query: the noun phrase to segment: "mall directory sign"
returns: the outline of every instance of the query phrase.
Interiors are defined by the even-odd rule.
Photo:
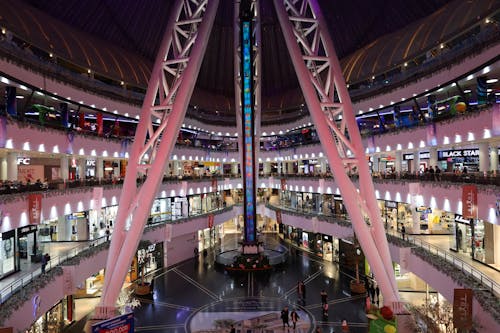
[[[92,333],[134,333],[134,317],[133,313],[129,313],[92,325]]]

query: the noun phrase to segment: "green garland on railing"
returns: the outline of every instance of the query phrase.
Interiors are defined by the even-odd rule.
[[[492,291],[484,289],[484,285],[482,284],[473,277],[459,270],[456,266],[439,256],[428,251],[421,247],[412,247],[411,252],[441,272],[445,274],[458,284],[466,288],[473,289],[474,296],[482,306],[484,310],[489,312],[496,321],[500,323],[500,302],[498,297]]]
[[[19,309],[27,302],[31,300],[34,294],[55,280],[57,276],[61,276],[63,273],[62,267],[58,266],[40,275],[29,283],[17,291],[7,299],[4,303],[0,305],[0,326],[4,326],[6,321],[15,312]]]

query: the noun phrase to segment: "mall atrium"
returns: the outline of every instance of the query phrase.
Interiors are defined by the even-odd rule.
[[[0,285],[0,332],[240,332],[500,332],[500,0],[138,0],[0,0]]]

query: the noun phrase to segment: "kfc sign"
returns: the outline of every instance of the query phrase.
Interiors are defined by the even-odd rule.
[[[17,157],[17,165],[30,165],[30,157]]]

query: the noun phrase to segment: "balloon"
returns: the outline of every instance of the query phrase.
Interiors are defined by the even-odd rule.
[[[460,102],[455,105],[455,107],[456,111],[460,113],[462,113],[466,111],[466,104],[464,102]]]
[[[396,327],[393,326],[388,324],[389,325],[384,326],[384,333],[395,333],[397,332]]]

